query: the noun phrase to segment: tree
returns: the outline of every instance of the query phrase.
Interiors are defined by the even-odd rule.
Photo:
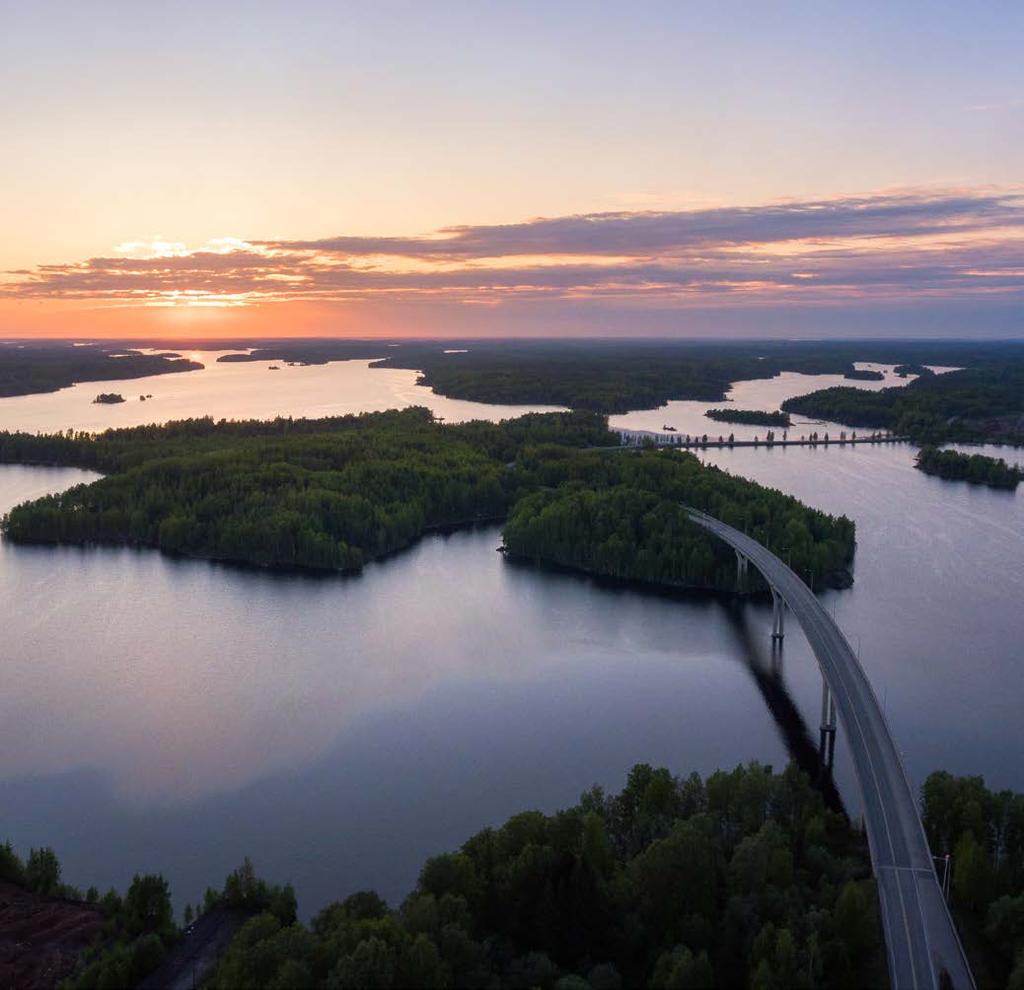
[[[986,906],[991,896],[992,874],[988,856],[983,847],[976,841],[973,832],[967,830],[958,843],[954,855],[953,876],[952,881],[953,889],[959,901],[972,910],[981,910]]]
[[[0,847],[0,879],[17,884],[22,885],[26,883],[25,867],[20,858],[14,850],[10,842],[6,841]]]
[[[856,958],[872,950],[877,942],[877,925],[873,905],[863,884],[848,881],[843,887],[837,900],[834,915],[834,922],[836,934],[845,941],[850,951],[851,957]]]
[[[332,990],[388,990],[395,985],[394,980],[397,967],[397,960],[394,950],[384,941],[374,936],[359,943],[353,952],[343,956],[330,972],[327,985]]]
[[[160,875],[141,875],[136,874],[124,898],[123,911],[127,930],[133,934],[156,933],[162,937],[171,935],[174,930],[173,913],[168,882]]]
[[[710,990],[714,985],[713,971],[705,951],[695,956],[685,945],[677,945],[674,949],[661,955],[656,964],[650,985],[657,990]]]
[[[30,854],[25,867],[25,880],[30,889],[45,894],[55,893],[59,885],[61,873],[61,866],[53,849],[48,847],[30,849]]]

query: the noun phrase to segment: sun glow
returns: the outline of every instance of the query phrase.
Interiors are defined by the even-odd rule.
[[[498,227],[450,227],[440,236],[336,237],[310,241],[264,240],[229,235],[210,238],[197,246],[161,235],[121,242],[110,253],[80,261],[47,264],[0,274],[0,303],[48,308],[78,305],[94,311],[204,311],[223,313],[267,308],[294,314],[298,305],[317,305],[337,324],[345,308],[360,303],[361,316],[382,305],[485,306],[510,312],[519,304],[568,302],[658,308],[736,305],[845,304],[857,300],[900,300],[996,297],[1022,292],[1020,259],[1024,253],[1024,194],[1016,188],[1001,193],[986,189],[972,196],[964,191],[881,194],[810,203],[788,202],[761,207],[720,207],[696,211],[619,213],[547,218]]]

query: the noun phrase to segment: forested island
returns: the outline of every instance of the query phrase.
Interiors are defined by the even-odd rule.
[[[11,540],[42,543],[107,543],[154,547],[172,553],[265,566],[357,571],[368,561],[407,547],[429,529],[507,519],[504,544],[512,554],[540,562],[560,564],[611,577],[698,588],[733,590],[735,567],[732,551],[684,518],[683,502],[714,514],[774,548],[815,587],[846,582],[854,550],[854,524],[805,507],[794,498],[707,466],[685,452],[606,449],[617,443],[604,418],[591,413],[533,414],[500,423],[439,424],[423,408],[325,419],[223,422],[201,419],[88,434],[36,435],[0,433],[0,463],[44,463],[85,467],[108,473],[105,478],[13,508],[2,523]]]
[[[904,386],[873,391],[841,387],[826,389],[786,400],[781,406],[785,411],[853,426],[888,430],[911,437],[919,443],[992,439],[1003,442],[1024,442],[1024,357],[1018,355],[957,371],[920,377]]]
[[[85,945],[70,938],[57,973],[69,990],[158,985],[193,974],[189,932],[209,922],[237,932],[206,984],[213,990],[482,987],[555,990],[614,990],[634,986],[664,987],[843,988],[885,985],[887,972],[866,842],[843,815],[828,810],[808,779],[791,764],[782,774],[755,763],[728,772],[680,777],[644,764],[633,767],[621,792],[613,796],[594,786],[574,806],[551,815],[529,810],[472,836],[457,850],[425,861],[415,887],[396,909],[371,890],[348,894],[302,924],[293,888],[262,881],[247,860],[197,904],[184,907],[184,932],[175,922],[168,883],[161,875],[136,875],[125,895],[63,885],[59,861],[51,849],[32,849],[24,863],[9,843],[0,845],[0,881],[38,895],[24,910],[34,915],[96,912]],[[1024,795],[987,789],[982,779],[935,772],[921,790],[922,819],[932,851],[951,854],[950,902],[979,987],[1024,988]],[[57,945],[52,927],[36,936],[45,946],[22,941],[4,958],[29,967]]]
[[[92,402],[95,404],[118,404],[126,401],[124,396],[119,393],[99,393]]]
[[[905,378],[911,376],[919,377],[935,375],[935,371],[925,365],[919,364],[901,363],[894,366],[894,372],[898,377]]]
[[[200,363],[182,358],[177,354],[145,354],[106,342],[80,346],[65,342],[42,343],[34,341],[24,343],[0,342],[0,397],[55,391],[80,382],[124,380],[154,375],[199,370],[204,366]]]
[[[854,368],[846,371],[843,377],[850,380],[871,381],[880,381],[884,380],[884,375],[881,371],[870,369],[858,369]]]
[[[776,411],[770,411],[735,409],[726,407],[709,409],[703,414],[707,417],[717,421],[751,425],[777,426],[787,428],[791,425],[791,418],[787,413]]]
[[[998,459],[980,454],[968,454],[950,450],[941,450],[933,446],[921,448],[916,460],[916,467],[925,473],[950,480],[958,480],[996,488],[1015,489],[1024,475],[1020,468],[1010,465],[1002,458]]]

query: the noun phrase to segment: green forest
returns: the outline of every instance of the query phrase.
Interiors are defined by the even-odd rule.
[[[609,795],[595,785],[574,806],[552,815],[528,810],[469,838],[458,850],[427,859],[410,894],[394,909],[372,891],[353,892],[301,924],[294,890],[260,880],[249,860],[183,912],[186,931],[196,920],[227,910],[243,921],[208,985],[213,990],[374,987],[611,990],[640,985],[667,990],[743,986],[759,990],[886,985],[878,906],[864,837],[841,815],[827,809],[806,776],[791,764],[782,774],[753,762],[729,772],[679,777],[644,764],[633,767],[620,794]],[[983,779],[934,772],[921,789],[922,816],[929,844],[938,858],[950,853],[950,903],[979,987],[1024,990],[1024,794],[986,789]],[[69,902],[95,903],[105,919],[98,938],[62,986],[76,990],[135,985],[163,965],[172,968],[184,934],[175,922],[168,883],[161,875],[136,875],[124,896],[62,885],[60,864],[52,849],[33,849],[23,862],[9,843],[0,844],[0,879]]]
[[[933,855],[952,854],[951,906],[979,987],[1005,987],[1009,990],[1024,990],[1024,794],[989,790],[980,776],[957,777],[945,772],[934,772],[926,779],[921,792],[922,818]]]
[[[107,343],[79,346],[62,342],[49,343],[29,342],[24,343],[0,342],[0,397],[55,391],[78,382],[133,379],[151,375],[198,370],[203,365],[174,354],[146,354]]]
[[[717,421],[751,425],[777,426],[787,428],[791,425],[791,418],[786,412],[754,410],[735,409],[727,408],[713,408],[706,411],[705,416]]]
[[[552,815],[530,810],[470,837],[458,850],[426,860],[414,888],[397,909],[371,891],[355,893],[322,909],[308,925],[298,922],[294,891],[260,881],[248,860],[199,905],[185,907],[186,925],[216,909],[228,908],[248,915],[207,986],[214,990],[309,988],[541,988],[545,990],[608,990],[641,985],[668,988],[748,986],[759,988],[856,987],[885,980],[875,889],[863,838],[838,814],[828,811],[806,777],[792,766],[781,774],[755,763],[727,772],[681,778],[643,764],[633,767],[621,792],[613,796],[594,786],[572,807]],[[182,937],[172,918],[168,885],[161,876],[137,876],[125,896],[89,890],[87,899],[101,906],[107,919],[101,938],[63,985],[70,990],[134,985],[158,968]],[[24,884],[24,868],[9,845],[0,848],[0,866]]]
[[[611,797],[595,786],[577,805],[551,816],[527,811],[470,838],[458,851],[427,860],[414,890],[395,911],[372,893],[359,893],[322,910],[307,929],[263,913],[243,926],[210,985],[215,988],[302,986],[337,988],[378,987],[491,987],[602,990],[640,985],[669,988],[753,985],[757,987],[859,986],[884,971],[875,894],[863,842],[841,818],[825,810],[820,797],[797,770],[775,773],[756,764],[702,780],[696,775],[681,779],[643,764],[633,768],[622,792]]]
[[[889,430],[929,445],[946,441],[991,439],[1013,443],[1024,442],[1024,358],[1008,356],[1003,359],[948,373],[919,377],[905,386],[872,391],[849,388],[830,388],[786,400],[782,406],[785,411],[853,426]]]
[[[809,509],[790,496],[703,465],[693,454],[677,451],[619,454],[569,453],[548,448],[524,453],[523,469],[537,480],[539,488],[517,501],[504,528],[504,546],[509,554],[539,563],[546,562],[612,578],[638,580],[666,586],[729,589],[735,588],[735,557],[730,548],[688,520],[683,505],[698,508],[751,535],[781,556],[813,587],[847,583],[855,545],[854,523],[844,517],[837,518]]]
[[[1004,459],[978,454],[968,454],[929,446],[921,449],[916,459],[916,467],[926,473],[949,480],[959,480],[974,484],[1014,490],[1024,476],[1024,471],[1015,466],[1008,465]]]
[[[265,566],[357,571],[368,561],[407,547],[429,529],[507,519],[506,546],[512,554],[613,576],[682,586],[733,589],[732,552],[683,519],[680,502],[714,513],[776,547],[817,587],[849,568],[854,549],[853,523],[806,508],[793,498],[705,466],[685,452],[598,450],[616,442],[603,417],[588,413],[533,414],[500,423],[439,424],[425,409],[325,419],[225,422],[202,419],[89,434],[35,435],[0,433],[0,463],[44,463],[79,466],[107,473],[105,478],[14,508],[2,522],[7,537],[19,542],[124,544],[157,548],[172,553]],[[557,515],[575,515],[570,529],[552,521]],[[580,516],[578,500],[598,507]]]

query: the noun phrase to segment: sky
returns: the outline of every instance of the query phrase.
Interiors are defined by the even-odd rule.
[[[121,3],[0,0],[0,334],[7,336],[136,336],[327,335],[1024,336],[1024,5],[1013,3],[466,2]]]

